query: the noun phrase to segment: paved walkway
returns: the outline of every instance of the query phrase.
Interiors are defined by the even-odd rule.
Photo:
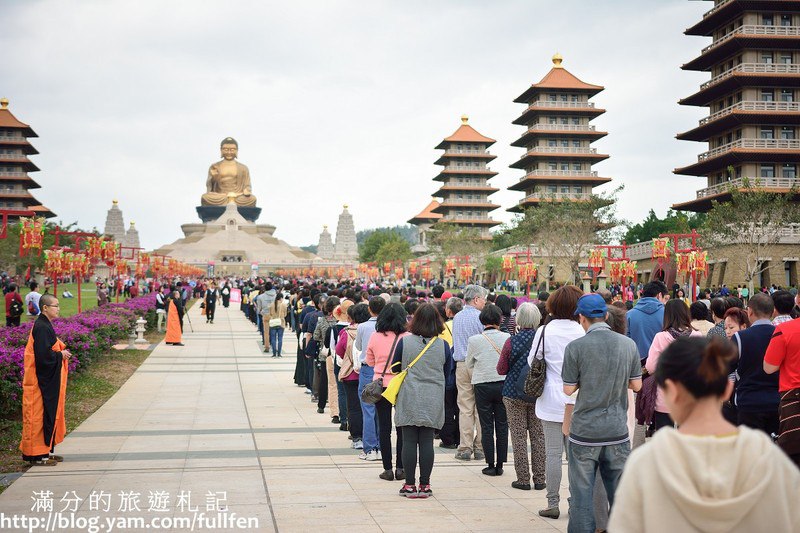
[[[235,522],[211,524],[203,519],[219,519],[215,507],[226,506],[230,515],[252,519],[242,529],[290,532],[319,528],[325,531],[495,531],[566,530],[566,489],[562,489],[562,517],[557,521],[542,519],[535,512],[545,506],[544,491],[525,492],[512,489],[513,464],[507,465],[505,475],[497,479],[481,475],[482,463],[456,461],[451,450],[436,449],[436,461],[432,477],[435,498],[409,501],[396,495],[401,483],[380,480],[381,464],[359,461],[346,436],[326,415],[317,414],[307,395],[292,383],[295,360],[295,336],[284,336],[284,358],[274,359],[261,353],[258,334],[237,308],[219,309],[215,324],[207,326],[196,307],[190,311],[195,330],[184,335],[185,348],[160,344],[114,397],[66,438],[56,451],[67,459],[56,467],[33,467],[0,496],[0,521],[15,515],[42,519],[42,529],[49,518],[49,531],[87,531],[85,521],[98,520],[99,531],[109,531],[107,520],[130,519],[127,529],[143,530],[157,526],[178,531],[199,530],[238,530]],[[46,509],[49,499],[39,491],[52,491],[52,512]],[[8,522],[0,522],[2,530],[21,529]],[[190,523],[178,524],[174,519],[187,519]],[[132,497],[139,494],[137,507]]]

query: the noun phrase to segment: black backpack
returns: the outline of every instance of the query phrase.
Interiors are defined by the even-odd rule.
[[[9,316],[13,318],[20,317],[23,313],[24,308],[22,303],[18,300],[13,300],[9,307]]]

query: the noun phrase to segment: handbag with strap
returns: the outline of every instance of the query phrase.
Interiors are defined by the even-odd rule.
[[[270,328],[275,327],[280,327],[282,323],[280,318],[271,318],[268,323]]]
[[[396,335],[390,351],[387,358],[386,363],[380,377],[365,386],[361,394],[361,399],[364,403],[375,404],[382,398],[383,386],[383,378],[394,356],[395,349],[399,339],[399,335]]]
[[[382,396],[393,405],[395,405],[401,387],[409,371],[435,341],[436,339],[432,338],[409,365],[392,379],[385,391],[383,391]]]
[[[530,366],[527,361],[527,355],[530,351],[534,336],[530,336],[530,340],[524,344],[519,356],[522,359],[522,363],[520,371],[514,384],[514,388],[517,394],[518,399],[530,403],[534,403],[537,399],[525,393],[525,383],[530,372]],[[508,362],[510,366],[517,364],[517,360]]]
[[[544,346],[545,330],[546,326],[543,326],[541,335],[534,354],[533,360],[528,373],[525,379],[523,390],[526,395],[535,398],[540,397],[543,392],[546,376],[546,364],[544,358],[545,344]],[[542,350],[542,358],[540,359],[537,357],[540,345]]]

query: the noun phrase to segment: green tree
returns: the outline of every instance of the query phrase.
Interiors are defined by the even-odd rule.
[[[492,256],[487,256],[484,265],[484,267],[488,277],[488,283],[491,285],[496,284],[498,276],[502,273],[503,261],[502,257]]]
[[[701,213],[687,213],[668,210],[664,218],[660,218],[656,215],[654,210],[651,208],[646,218],[640,223],[633,225],[628,225],[623,240],[630,244],[649,241],[657,237],[663,233],[685,233],[689,232],[693,229],[700,229],[705,221],[705,214]]]
[[[379,264],[392,261],[405,261],[412,256],[409,243],[403,239],[393,239],[384,242],[376,252],[374,260]]]
[[[615,230],[621,223],[616,217],[615,203],[617,195],[622,186],[609,193],[591,196],[587,201],[558,201],[555,197],[548,201],[540,202],[538,206],[527,209],[522,217],[518,218],[512,232],[514,243],[523,246],[533,245],[536,257],[549,257],[555,264],[561,264],[573,274],[572,281],[577,283],[580,279],[579,265],[581,260],[586,257],[593,245],[610,242],[615,235]]]
[[[44,269],[44,253],[38,256],[36,251],[30,253],[24,258],[19,256],[19,223],[9,221],[6,239],[0,239],[0,270],[7,271],[14,271],[18,274],[23,274],[30,264],[32,271]],[[54,231],[58,225],[62,231],[81,231],[75,222],[65,225],[48,221],[45,226],[45,233],[43,239],[43,250],[51,248],[55,242]],[[74,246],[74,238],[67,236],[62,236],[59,241],[59,246]]]
[[[410,254],[410,246],[407,240],[398,233],[393,230],[377,230],[369,235],[359,249],[361,261],[366,262],[373,262],[378,260],[377,257],[378,251],[386,244],[391,242],[404,243]],[[393,248],[389,248],[386,250],[400,250],[402,245],[398,244]]]
[[[433,230],[430,234],[429,241],[438,259],[443,260],[448,257],[456,256],[461,257],[471,256],[477,258],[482,257],[489,249],[491,241],[482,237],[479,229],[461,226],[451,223],[438,223],[433,226]]]
[[[712,208],[708,213],[702,229],[702,244],[707,247],[731,246],[736,247],[737,253],[729,254],[729,265],[739,267],[744,273],[751,294],[753,294],[754,279],[769,267],[769,258],[779,257],[777,246],[781,243],[787,228],[800,224],[800,205],[791,198],[799,192],[793,189],[784,194],[772,192],[761,186],[759,180],[744,178],[742,188],[730,187],[729,192],[731,199],[725,202],[712,201]]]

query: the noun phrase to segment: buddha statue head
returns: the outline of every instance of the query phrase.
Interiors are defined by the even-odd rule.
[[[222,158],[229,161],[237,158],[238,152],[238,144],[236,140],[231,137],[227,137],[222,140],[220,146],[221,154]]]

